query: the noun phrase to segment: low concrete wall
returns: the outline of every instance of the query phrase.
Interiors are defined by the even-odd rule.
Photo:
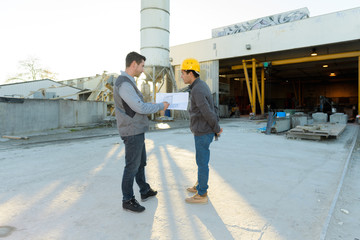
[[[15,101],[12,100],[0,102],[0,136],[5,135],[15,135],[60,128],[82,126],[102,122],[106,116],[107,108],[106,103],[102,102],[80,101],[67,100],[26,99]]]

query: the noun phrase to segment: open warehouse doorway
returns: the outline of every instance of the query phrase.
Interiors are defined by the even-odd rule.
[[[253,112],[251,99],[254,99],[252,95],[252,77],[254,76],[251,68],[251,64],[248,64],[248,70],[250,89],[250,97],[243,64],[244,60],[256,59],[256,76],[258,83],[259,91],[256,91],[256,95],[264,95],[265,112],[270,108],[277,110],[291,109],[308,113],[319,111],[330,113],[335,111],[344,113],[349,116],[349,120],[353,120],[358,113],[359,97],[359,83],[360,79],[359,72],[360,41],[355,41],[330,45],[318,46],[311,48],[295,49],[281,52],[269,53],[261,55],[232,58],[219,61],[219,105],[228,109],[227,115],[229,116],[249,114]],[[255,114],[262,114],[261,103],[261,98],[256,96],[255,109]],[[262,74],[264,74],[264,94],[261,91],[261,82]],[[310,57],[311,53],[318,54]]]

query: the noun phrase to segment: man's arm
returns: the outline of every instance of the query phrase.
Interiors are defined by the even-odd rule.
[[[140,114],[151,114],[167,108],[165,103],[160,103],[156,104],[148,103],[143,102],[139,96],[137,94],[134,88],[131,84],[127,82],[123,82],[119,90],[119,93],[121,97],[128,105],[132,110]]]
[[[193,93],[195,100],[196,105],[200,111],[202,115],[207,122],[215,133],[219,133],[220,131],[220,126],[219,126],[217,117],[215,113],[210,107],[209,103],[203,91],[196,91],[198,92]]]

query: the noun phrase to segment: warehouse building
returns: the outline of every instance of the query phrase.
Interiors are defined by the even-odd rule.
[[[360,75],[360,8],[356,8],[314,17],[310,17],[307,8],[292,11],[219,28],[212,29],[212,38],[170,47],[170,58],[175,69],[175,78],[177,85],[181,88],[185,86],[180,77],[180,65],[183,60],[190,57],[198,59],[201,65],[201,78],[207,82],[221,111],[223,117],[236,113],[257,115],[265,113],[270,109],[295,109],[299,111],[310,112],[320,111],[327,112],[342,112],[348,114],[350,119],[358,114]]]

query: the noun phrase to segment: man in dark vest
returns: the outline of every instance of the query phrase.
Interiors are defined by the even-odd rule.
[[[139,187],[142,201],[146,201],[147,199],[156,195],[158,191],[154,191],[146,181],[145,174],[146,159],[145,134],[149,127],[148,115],[168,108],[169,103],[165,102],[156,104],[150,103],[145,103],[142,93],[138,89],[134,77],[139,77],[144,69],[145,57],[135,52],[130,52],[126,57],[126,68],[116,80],[114,88],[115,111],[116,115],[118,131],[125,145],[125,164],[122,181],[123,205],[123,209],[135,212],[141,212],[146,209],[135,199],[133,189],[134,178]]]

